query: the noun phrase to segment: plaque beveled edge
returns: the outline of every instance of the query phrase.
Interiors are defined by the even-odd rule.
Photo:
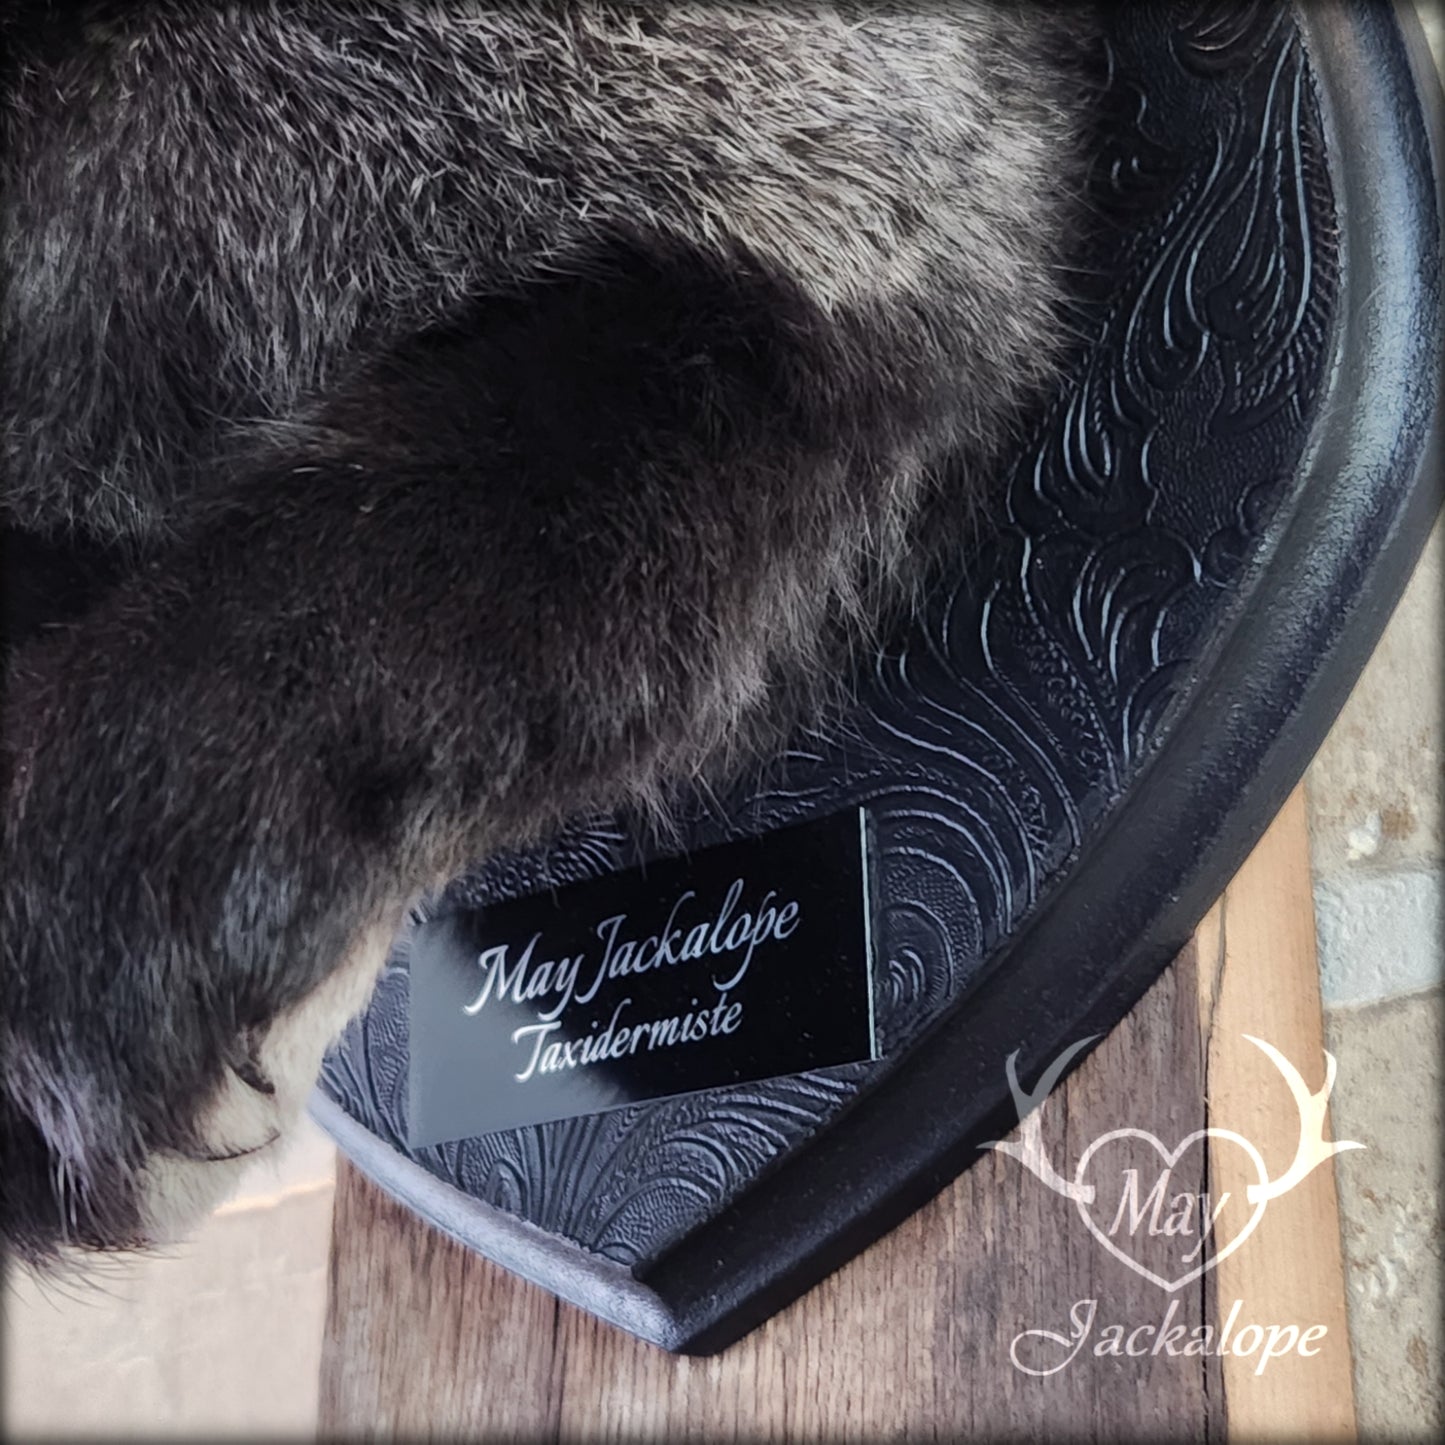
[[[626,1266],[610,1261],[519,1217],[478,1200],[436,1176],[356,1123],[340,1106],[317,1089],[309,1100],[309,1113],[362,1172],[383,1185],[387,1192],[464,1246],[475,1249],[484,1238],[486,1257],[513,1273],[651,1343],[673,1351],[682,1347],[681,1324],[658,1294],[641,1283]]]

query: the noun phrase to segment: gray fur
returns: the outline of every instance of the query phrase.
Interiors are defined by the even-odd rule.
[[[24,70],[6,109],[1,335],[17,390],[3,419],[7,506],[19,521],[136,534],[171,525],[191,500],[195,468],[227,426],[283,417],[326,386],[354,350],[445,318],[463,298],[568,268],[609,223],[690,241],[724,256],[739,242],[792,277],[825,306],[880,306],[960,389],[955,423],[989,445],[1015,391],[1043,375],[1051,348],[1056,255],[1078,112],[1044,70],[1073,27],[1008,4],[556,4],[358,6],[308,0],[287,5],[146,4],[94,28],[89,44],[59,65]]]
[[[265,1086],[262,1040],[419,895],[477,857],[532,840],[584,808],[663,805],[668,789],[764,743],[919,570],[928,540],[998,461],[1060,353],[1062,271],[1078,205],[1089,27],[1081,14],[998,4],[451,4],[357,7],[334,0],[232,6],[159,1],[14,33],[3,103],[4,508],[15,525],[122,542],[146,563],[75,625],[27,644],[11,664],[5,698],[0,1067],[0,1224],[7,1244],[40,1261],[64,1244],[122,1248],[155,1237],[144,1189],[160,1158],[235,1149],[209,1123],[226,1089]]]

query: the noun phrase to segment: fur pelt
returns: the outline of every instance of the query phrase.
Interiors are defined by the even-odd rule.
[[[4,22],[0,168],[3,508],[11,528],[120,550],[126,575],[74,620],[25,641],[7,663],[3,721],[0,1023],[0,1238],[42,1264],[67,1248],[138,1247],[184,1230],[295,1117],[328,1041],[364,998],[409,903],[473,860],[532,841],[584,809],[664,806],[668,790],[764,745],[904,590],[1000,460],[1058,361],[1067,244],[1078,219],[1091,31],[1082,8],[939,0],[904,3],[347,3],[341,0],[10,7]]]

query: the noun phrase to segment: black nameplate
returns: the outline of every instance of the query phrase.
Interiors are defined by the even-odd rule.
[[[416,1147],[718,1087],[875,1057],[866,817],[861,809],[544,894],[480,909],[446,909],[416,927],[410,941],[409,1143]]]

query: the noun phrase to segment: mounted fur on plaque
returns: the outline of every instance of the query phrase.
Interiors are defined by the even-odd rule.
[[[6,1248],[43,1265],[68,1250],[142,1247],[187,1230],[299,1113],[329,1039],[362,1004],[408,906],[471,861],[533,841],[584,809],[666,809],[669,791],[767,749],[962,535],[970,501],[1006,461],[1059,364],[1071,238],[1079,231],[1093,39],[1081,9],[983,3],[448,3],[360,9],[336,0],[152,4],[8,7],[3,24],[3,451],[9,633],[3,725],[3,959],[0,963],[0,1228]],[[39,556],[102,557],[66,615],[24,626]]]

